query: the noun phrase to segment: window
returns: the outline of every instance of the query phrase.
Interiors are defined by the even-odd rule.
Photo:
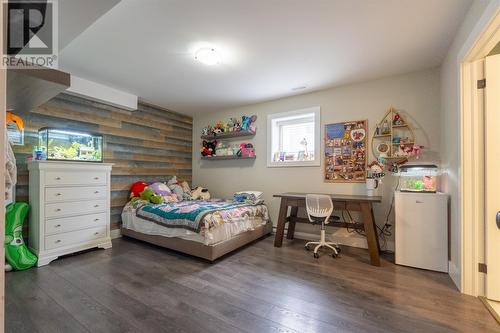
[[[309,166],[320,166],[320,107],[313,107],[311,108],[288,112],[268,115],[267,128],[267,140],[268,144],[267,155],[267,167]]]

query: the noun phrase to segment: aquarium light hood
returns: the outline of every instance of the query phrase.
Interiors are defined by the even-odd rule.
[[[92,135],[85,133],[70,131],[63,130],[51,129],[52,133],[55,133],[67,135],[74,135],[86,137],[92,137]]]

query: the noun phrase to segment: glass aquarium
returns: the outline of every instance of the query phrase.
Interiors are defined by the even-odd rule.
[[[39,130],[39,149],[41,150],[48,160],[61,160],[74,161],[97,162],[102,162],[102,144],[103,139],[102,135],[97,135],[75,131],[50,128],[43,128]]]
[[[439,171],[437,165],[404,165],[399,168],[400,184],[400,192],[413,192],[436,193],[437,189],[437,179],[439,175]]]

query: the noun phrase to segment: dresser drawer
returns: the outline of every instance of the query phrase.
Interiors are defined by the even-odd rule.
[[[45,249],[49,250],[61,247],[77,245],[81,243],[86,243],[94,241],[101,238],[106,237],[107,226],[100,226],[94,228],[75,231],[54,235],[48,236],[45,237]]]
[[[45,218],[52,218],[73,215],[89,214],[101,212],[105,211],[107,207],[107,200],[96,200],[73,202],[69,202],[51,203],[45,205]]]
[[[87,171],[83,172],[57,171],[45,171],[45,183],[47,186],[62,185],[107,185],[107,173],[104,171]]]
[[[107,213],[100,213],[98,214],[94,214],[63,218],[54,219],[46,220],[45,225],[45,234],[55,234],[62,233],[99,226],[107,224]]]
[[[102,186],[98,187],[65,187],[45,188],[45,202],[56,202],[74,200],[97,199],[102,199],[107,197],[107,192],[108,190],[106,186]]]

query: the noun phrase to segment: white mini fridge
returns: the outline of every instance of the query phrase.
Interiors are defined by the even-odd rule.
[[[443,272],[448,272],[448,196],[443,193],[416,193],[402,192],[396,191],[395,196],[395,260],[396,264]]]

